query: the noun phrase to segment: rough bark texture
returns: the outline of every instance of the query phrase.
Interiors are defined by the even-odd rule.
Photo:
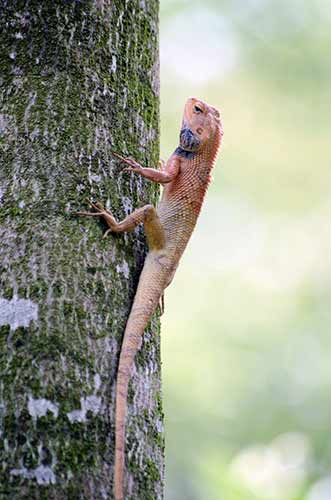
[[[156,165],[158,158],[158,0],[33,1],[1,0],[0,5],[0,142],[1,161],[0,170],[0,255],[1,277],[0,300],[0,379],[1,438],[0,498],[91,499],[112,498],[114,443],[114,391],[119,351],[126,321],[145,254],[145,242],[141,228],[132,234],[101,238],[105,228],[97,219],[77,219],[69,211],[84,208],[84,197],[104,201],[120,220],[135,207],[157,200],[156,187],[131,174],[120,174],[122,167],[110,154],[110,149],[132,156],[143,164]],[[158,322],[155,316],[146,332],[129,390],[129,414],[127,428],[127,462],[129,499],[162,499],[163,465],[163,445]]]

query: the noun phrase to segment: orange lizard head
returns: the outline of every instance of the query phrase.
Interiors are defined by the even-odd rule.
[[[185,105],[182,126],[180,134],[180,146],[183,150],[193,152],[201,150],[207,145],[215,143],[215,139],[219,144],[223,132],[219,113],[217,109],[209,105],[203,101],[193,97],[189,97]]]

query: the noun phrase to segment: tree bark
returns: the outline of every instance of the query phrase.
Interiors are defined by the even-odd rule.
[[[114,392],[119,352],[123,333],[146,251],[145,240],[141,228],[128,235],[112,235],[103,240],[104,224],[96,218],[83,219],[72,216],[72,210],[88,208],[84,200],[88,198],[106,203],[119,220],[138,206],[156,201],[158,190],[147,181],[128,173],[121,174],[122,165],[112,157],[111,150],[133,157],[145,165],[155,166],[159,158],[158,0],[87,0],[39,1],[0,0],[0,100],[0,223],[0,277],[0,368],[1,452],[0,498],[21,499],[112,499],[114,444]],[[137,357],[129,392],[127,428],[127,499],[155,499],[163,498],[163,421],[160,380],[159,322],[156,314],[145,332],[142,348]]]

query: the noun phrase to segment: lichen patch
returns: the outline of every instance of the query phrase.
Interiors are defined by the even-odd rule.
[[[28,327],[31,321],[35,320],[36,321],[38,317],[38,305],[30,300],[24,299],[19,299],[16,295],[10,300],[0,298],[0,326],[8,324],[13,332],[17,327]]]
[[[129,278],[130,270],[128,265],[126,261],[121,262],[123,263],[117,265],[116,268],[116,270],[118,273],[122,273],[127,280]]]
[[[91,395],[80,399],[81,403],[81,409],[74,410],[66,414],[71,423],[76,422],[85,422],[88,411],[92,411],[93,415],[97,415],[101,410],[102,405],[101,404],[101,398],[95,395]]]
[[[34,399],[33,397],[29,396],[28,405],[28,410],[30,415],[35,419],[39,418],[46,415],[46,414],[49,410],[53,414],[56,419],[58,415],[58,405],[48,400],[43,398],[39,399]]]
[[[10,472],[11,475],[16,476],[21,476],[27,479],[36,479],[37,483],[40,485],[56,484],[56,479],[55,474],[49,466],[40,465],[34,469],[27,469],[25,466],[20,469],[12,469]]]

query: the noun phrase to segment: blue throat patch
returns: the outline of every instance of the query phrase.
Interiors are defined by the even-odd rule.
[[[184,150],[191,151],[195,151],[199,147],[200,141],[195,135],[190,128],[189,128],[185,126],[181,129],[180,134],[180,145]]]
[[[180,146],[176,148],[175,153],[176,155],[184,158],[189,159],[193,158],[196,154],[196,152],[195,151],[191,151],[185,150],[181,147]]]

